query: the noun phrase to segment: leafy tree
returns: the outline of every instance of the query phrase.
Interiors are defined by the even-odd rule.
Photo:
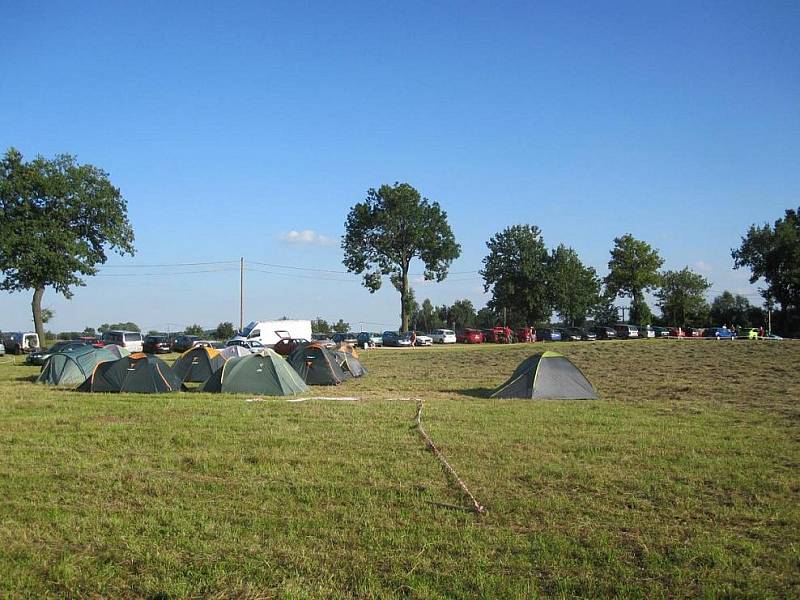
[[[327,321],[318,316],[316,319],[312,320],[311,324],[312,328],[312,333],[327,334],[331,333],[331,328]]]
[[[46,324],[54,318],[55,313],[52,309],[48,308],[41,308],[41,318],[42,322]]]
[[[347,322],[345,322],[341,319],[336,323],[332,326],[333,331],[337,333],[346,333],[350,332],[350,324]]]
[[[235,330],[233,324],[230,322],[220,322],[215,331],[215,338],[218,340],[227,340],[235,336]]]
[[[673,325],[688,325],[697,326],[702,325],[707,321],[709,307],[704,295],[711,285],[705,277],[686,268],[679,271],[666,271],[661,274],[661,284],[655,295],[658,300],[658,305],[666,322]]]
[[[514,225],[493,236],[487,243],[489,253],[483,260],[483,267],[481,274],[484,280],[484,291],[491,291],[492,297],[486,306],[500,316],[505,308],[516,319],[523,318],[529,325],[548,320],[552,311],[551,296],[547,285],[548,267],[548,253],[538,227],[529,225]]]
[[[91,165],[79,165],[75,157],[61,154],[50,161],[40,156],[29,162],[24,162],[20,152],[10,147],[0,162],[0,272],[3,278],[0,282],[0,289],[15,291],[33,290],[32,313],[37,334],[44,340],[44,325],[41,302],[47,286],[68,298],[72,297],[72,287],[84,285],[83,277],[96,274],[98,265],[107,262],[106,250],[110,249],[120,254],[133,254],[133,231],[127,219],[127,205],[119,190],[111,184],[107,173]]]
[[[197,324],[193,324],[185,327],[185,335],[192,335],[200,337],[205,337],[205,331],[201,325]]]
[[[147,333],[148,336],[151,336],[160,335],[160,332],[156,330],[149,330]]]
[[[83,331],[81,335],[86,336],[95,336],[97,335],[95,329],[87,326]]]
[[[599,295],[597,304],[593,309],[592,314],[594,321],[599,324],[606,325],[613,324],[619,321],[619,310],[615,305],[616,299],[616,295],[605,290]]]
[[[439,328],[444,327],[444,322],[441,317],[440,312],[432,303],[429,299],[425,299],[421,306],[417,306],[417,309],[413,315],[414,328],[421,331],[430,331]]]
[[[608,264],[609,272],[605,279],[606,289],[615,296],[632,297],[630,321],[636,323],[649,324],[652,316],[644,298],[644,293],[658,286],[659,282],[659,270],[663,264],[663,260],[657,251],[644,241],[638,240],[628,233],[614,240],[614,246],[611,251],[611,258]]]
[[[363,274],[363,285],[373,293],[381,288],[382,276],[389,276],[392,283],[401,294],[401,330],[407,332],[409,321],[409,282],[408,278],[411,261],[416,257],[424,263],[424,278],[440,282],[446,278],[450,264],[460,255],[460,247],[456,242],[447,220],[447,215],[437,203],[421,197],[418,191],[406,183],[397,183],[393,186],[383,185],[377,190],[369,189],[365,201],[352,207],[345,222],[346,232],[341,244],[345,254],[343,263],[351,273]]]
[[[589,312],[598,304],[599,300],[601,283],[594,268],[583,265],[575,251],[561,244],[551,253],[548,266],[551,300],[554,310],[558,312],[563,322],[571,326],[583,325]]]
[[[476,313],[476,323],[478,328],[487,329],[494,327],[500,320],[497,314],[490,307],[483,307]]]
[[[450,322],[455,329],[462,330],[466,328],[474,328],[476,324],[476,313],[473,304],[469,299],[456,300],[449,310]]]
[[[104,323],[98,327],[98,331],[102,334],[108,331],[116,330],[133,331],[140,332],[141,330],[139,326],[132,322],[128,322],[124,323],[118,323],[110,324]]]
[[[409,287],[408,292],[404,299],[400,299],[405,308],[405,313],[401,312],[401,322],[403,317],[403,314],[408,315],[409,321],[413,320],[413,316],[418,313],[419,309],[419,305],[416,300],[415,295],[413,288]],[[412,329],[416,329],[416,326],[413,326]]]
[[[718,324],[728,324],[743,327],[757,327],[764,325],[764,313],[762,309],[752,305],[746,297],[738,294],[734,294],[726,290],[713,299],[710,309],[710,317],[713,323]]]
[[[784,218],[776,220],[773,227],[766,224],[760,227],[752,225],[744,237],[739,248],[732,250],[735,269],[746,267],[751,271],[750,283],[754,283],[763,278],[767,285],[763,293],[765,299],[777,301],[785,311],[795,311],[800,310],[800,207],[796,210],[790,209],[785,211]]]

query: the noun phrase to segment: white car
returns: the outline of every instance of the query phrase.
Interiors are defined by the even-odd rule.
[[[416,333],[416,339],[415,346],[432,346],[434,340],[430,336],[420,333]]]
[[[434,343],[447,344],[451,343],[454,344],[456,343],[456,335],[454,331],[446,329],[437,329],[432,332],[430,336]]]

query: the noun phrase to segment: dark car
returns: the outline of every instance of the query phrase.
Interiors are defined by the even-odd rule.
[[[605,340],[613,340],[617,338],[616,332],[613,328],[605,326],[595,326],[591,331],[596,335],[596,339]]]
[[[548,328],[545,328],[536,330],[537,338],[546,341],[561,341],[562,339],[560,331],[556,329]]]
[[[62,352],[68,350],[78,347],[83,347],[88,345],[79,340],[70,340],[68,341],[61,341],[57,342],[47,349],[39,349],[27,355],[26,360],[27,364],[40,366],[44,364],[51,355],[58,352]]]
[[[652,328],[655,334],[655,338],[670,337],[670,329],[667,327],[657,326],[653,326]]]
[[[457,333],[457,343],[478,344],[483,343],[484,339],[484,335],[480,330],[470,329],[464,329],[466,330]]]
[[[558,328],[553,330],[556,331],[560,334],[562,341],[582,341],[582,339],[580,331],[573,328]]]
[[[343,343],[352,344],[356,344],[357,338],[357,334],[350,332],[344,333],[338,332],[333,335],[332,340],[337,344]]]
[[[301,345],[310,343],[308,339],[302,338],[283,338],[273,345],[273,350],[280,355],[287,356],[292,353],[295,349]]]
[[[567,335],[571,337],[569,337],[569,341],[575,341],[579,340],[584,341],[595,341],[597,338],[596,334],[592,332],[582,328],[576,327],[571,327],[566,329]]]
[[[149,335],[145,337],[143,344],[143,352],[150,354],[167,353],[171,352],[171,347],[167,336]]]
[[[391,331],[385,331],[382,335],[383,346],[392,347],[411,347],[411,342],[409,338],[403,336],[397,332]]]
[[[700,328],[690,327],[686,327],[684,330],[685,337],[689,337],[696,338],[704,336],[704,329]]]
[[[383,345],[383,338],[382,334],[371,332],[364,331],[359,333],[357,337],[357,344],[362,348],[367,346],[378,347]]]
[[[194,343],[200,339],[198,336],[190,335],[181,335],[176,338],[173,342],[171,347],[172,351],[181,353],[186,351],[193,347]]]

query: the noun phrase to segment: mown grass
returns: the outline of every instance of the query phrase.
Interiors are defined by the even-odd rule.
[[[527,354],[544,346],[491,346],[369,351],[362,355],[370,376],[335,388],[313,388],[312,396],[358,396],[358,401],[246,402],[247,396],[218,396],[189,393],[162,396],[88,395],[39,387],[29,381],[36,368],[0,365],[0,595],[40,597],[484,597],[797,597],[800,593],[800,406],[800,343],[655,341],[548,344],[569,355],[598,387],[600,401],[498,401],[485,398]],[[466,503],[413,430],[414,398],[425,399],[424,425],[488,511],[484,517],[447,507]]]

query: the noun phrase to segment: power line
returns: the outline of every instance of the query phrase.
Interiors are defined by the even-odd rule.
[[[274,271],[245,267],[244,271],[261,273],[292,278],[310,279],[320,281],[327,281],[351,283],[359,283],[359,280],[355,279],[345,279],[307,275],[288,273],[283,273]]]
[[[221,269],[201,270],[170,272],[142,273],[125,273],[99,274],[93,275],[96,277],[134,277],[157,276],[170,276],[175,275],[196,274],[213,273],[237,271],[237,268],[225,268]]]
[[[104,265],[100,269],[113,268],[159,268],[174,267],[197,266],[217,265],[228,264],[234,264],[239,262],[237,259],[232,261],[221,261],[199,262],[183,263],[161,264],[143,264],[121,265],[116,264],[112,265]]]

